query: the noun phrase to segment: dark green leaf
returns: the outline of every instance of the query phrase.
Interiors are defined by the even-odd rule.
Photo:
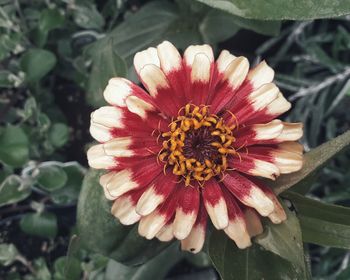
[[[117,76],[121,77],[126,75],[126,66],[125,62],[121,59],[114,49],[112,39],[98,41],[92,45],[90,51],[92,55],[92,69],[89,78],[87,88],[88,86],[88,93],[87,97],[88,101],[91,105],[97,106],[105,104],[105,101],[103,101],[103,91],[107,84],[109,79]]]
[[[294,269],[291,263],[275,254],[262,248],[259,244],[254,244],[250,247],[243,250],[236,247],[233,241],[229,239],[223,231],[216,231],[210,236],[209,243],[209,255],[215,267],[223,280],[234,280],[271,279],[306,279]]]
[[[97,10],[95,5],[91,4],[92,5],[86,5],[84,6],[78,5],[75,7],[74,16],[74,20],[77,25],[83,28],[88,29],[101,29],[103,26],[105,22],[104,23],[104,19],[102,16]]]
[[[335,17],[348,14],[350,13],[350,2],[339,0],[325,0],[313,1],[301,0],[289,1],[271,0],[267,1],[245,0],[196,0],[212,7],[226,11],[238,16],[255,19],[272,20],[278,20],[289,19],[298,20],[307,19],[324,18]]]
[[[67,257],[60,257],[55,261],[54,265],[54,269],[55,271],[54,276],[54,280],[78,280],[82,278],[80,276],[82,271],[80,262],[78,259],[74,258],[70,258],[68,264]]]
[[[25,188],[22,184],[22,182],[21,178],[15,175],[11,175],[8,177],[1,183],[0,188],[0,207],[2,206],[11,204],[16,203],[25,199],[29,196],[31,192],[30,188]]]
[[[278,194],[286,190],[300,182],[310,178],[312,176],[321,168],[332,158],[337,155],[350,145],[350,131],[347,132],[323,144],[312,150],[304,155],[304,161],[303,168],[299,171],[291,174],[285,175],[281,175],[276,181],[267,183],[272,187],[277,194]]]
[[[80,192],[84,175],[84,169],[76,162],[70,162],[72,163],[67,163],[62,167],[68,178],[65,184],[65,186],[51,193],[51,197],[53,201],[58,204],[68,204],[73,202],[77,200]]]
[[[28,234],[37,236],[44,237],[52,238],[56,236],[58,228],[57,227],[57,219],[55,214],[47,212],[43,212],[45,213],[30,213],[23,216],[20,221],[20,227],[22,231]]]
[[[60,13],[58,9],[46,9],[41,12],[39,23],[39,29],[45,32],[48,32],[53,29],[61,27],[64,23],[65,17]]]
[[[33,264],[35,272],[35,275],[32,276],[31,274],[28,279],[29,280],[50,280],[52,279],[51,274],[47,266],[45,259],[40,257],[40,258],[34,260]]]
[[[10,88],[14,86],[13,73],[7,70],[0,70],[0,88]]]
[[[19,254],[14,244],[10,244],[5,243],[1,244],[0,245],[0,265],[4,266],[8,266],[12,264],[16,259]]]
[[[77,216],[78,232],[82,242],[90,251],[93,251],[109,257],[119,262],[130,265],[141,264],[167,247],[171,243],[163,243],[154,239],[150,241],[139,236],[137,230],[137,225],[133,226],[124,226],[110,213],[111,205],[104,196],[102,188],[99,184],[98,179],[102,172],[89,171],[84,180],[78,203]]]
[[[51,192],[57,190],[61,188],[66,184],[68,177],[66,173],[62,167],[56,165],[50,164],[52,165],[44,165],[38,168],[39,172],[38,176],[37,177],[37,181],[41,188]]]
[[[28,139],[22,128],[18,126],[12,126],[10,125],[0,130],[0,161],[11,166],[16,167],[22,166],[28,159],[29,154]]]
[[[56,123],[52,125],[49,131],[49,139],[52,145],[57,148],[63,147],[67,142],[69,138],[69,128],[66,124],[62,123]]]
[[[305,265],[304,254],[301,231],[299,222],[295,214],[285,207],[285,211],[287,215],[287,220],[280,224],[273,224],[270,220],[266,221],[263,233],[255,238],[255,242],[267,250],[272,252],[289,261],[298,275],[303,275],[303,279],[307,279],[307,273]]]
[[[301,225],[303,241],[320,245],[341,248],[350,249],[350,208],[328,204],[312,199],[303,196],[292,192],[287,192],[282,195],[291,200],[296,210]]]
[[[21,56],[20,63],[22,69],[26,74],[26,79],[30,82],[34,82],[38,81],[42,78],[51,70],[52,70],[56,63],[56,59],[55,55],[51,52],[47,50],[41,49],[30,49]]]

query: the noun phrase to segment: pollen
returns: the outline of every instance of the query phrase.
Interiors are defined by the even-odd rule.
[[[197,106],[188,104],[180,110],[177,118],[172,121],[169,125],[170,130],[161,134],[161,138],[163,139],[162,148],[158,155],[160,161],[165,163],[164,170],[171,167],[174,174],[182,177],[186,186],[191,185],[194,181],[198,182],[200,186],[204,186],[205,181],[209,180],[213,177],[221,175],[227,168],[227,156],[236,154],[236,150],[232,146],[235,140],[232,132],[236,126],[226,126],[223,119],[216,115],[210,114],[209,106]]]

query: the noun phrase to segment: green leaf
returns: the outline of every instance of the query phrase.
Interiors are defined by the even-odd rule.
[[[50,280],[52,279],[51,274],[47,266],[45,259],[40,257],[40,258],[34,260],[33,264],[35,272],[35,275],[32,276],[31,274],[28,280]]]
[[[275,193],[279,194],[290,188],[298,183],[302,183],[303,181],[308,180],[321,168],[331,159],[340,153],[346,148],[350,145],[350,131],[348,131],[343,134],[323,144],[312,150],[304,155],[304,159],[303,168],[299,171],[291,174],[285,175],[281,175],[276,181],[272,182],[269,181],[268,185],[274,189]]]
[[[52,145],[57,148],[61,148],[62,147],[68,142],[69,138],[69,128],[66,124],[62,123],[55,123],[50,127],[49,134],[49,139]]]
[[[170,243],[163,243],[156,240],[148,240],[138,235],[137,229],[137,225],[133,226],[123,226],[110,212],[111,204],[104,196],[102,188],[99,184],[99,177],[102,173],[92,170],[86,174],[83,184],[78,203],[77,214],[77,221],[79,236],[85,247],[91,251],[104,255],[124,264],[131,265],[141,264],[148,260],[170,245]]]
[[[19,254],[19,253],[17,250],[17,249],[14,244],[10,244],[4,243],[2,244],[0,244],[0,265],[4,266],[8,266],[12,264],[16,259]]]
[[[29,147],[28,138],[24,131],[21,127],[10,125],[0,130],[0,161],[11,166],[15,167],[19,167],[28,161],[29,153]]]
[[[272,223],[268,221],[265,225],[263,234],[255,238],[254,243],[251,247],[243,250],[237,248],[231,240],[222,232],[215,231],[210,237],[209,242],[209,255],[219,273],[224,280],[235,279],[308,279],[309,277],[304,260],[303,247],[299,223],[295,215],[289,210],[285,208],[288,217],[286,221],[278,225]]]
[[[271,252],[264,249],[259,244],[254,244],[246,249],[243,250],[236,247],[223,231],[216,231],[211,234],[209,242],[209,255],[215,267],[223,280],[241,280],[264,279],[305,279],[302,275],[298,274],[291,264],[286,260]]]
[[[45,9],[41,11],[41,13],[39,21],[39,29],[45,32],[48,32],[52,30],[60,27],[64,25],[65,17],[60,13],[58,9]]]
[[[10,88],[14,86],[14,78],[13,80],[14,74],[7,70],[0,70],[0,88]]]
[[[62,167],[68,178],[65,184],[65,186],[55,191],[51,192],[51,197],[54,203],[61,204],[69,204],[77,201],[80,192],[85,171],[77,162],[68,162]]]
[[[16,175],[10,175],[1,183],[0,188],[0,207],[2,206],[11,204],[16,203],[25,199],[29,196],[31,192],[30,188],[26,188],[22,185],[22,181],[21,178]]]
[[[57,219],[55,214],[47,212],[43,212],[45,213],[32,213],[26,214],[21,218],[20,223],[20,227],[22,231],[28,234],[37,236],[44,237],[52,238],[56,236],[58,228],[57,227]]]
[[[103,92],[110,78],[118,76],[121,77],[126,75],[126,65],[125,63],[116,52],[113,46],[113,43],[111,39],[98,41],[91,46],[89,51],[92,55],[92,69],[89,78],[87,87],[88,91],[87,99],[90,104],[95,106],[99,106],[105,104],[105,102],[102,97],[103,97]]]
[[[303,241],[320,245],[348,249],[350,249],[350,208],[341,206],[328,204],[291,192],[287,192],[282,195],[291,200],[296,210],[301,225]]]
[[[304,257],[304,252],[302,240],[302,236],[300,226],[298,219],[295,214],[288,209],[289,208],[283,207],[287,215],[287,220],[280,224],[274,224],[268,219],[264,227],[264,232],[260,235],[256,237],[254,241],[261,246],[267,250],[272,252],[277,255],[289,261],[298,275],[303,275],[304,279],[308,278],[307,275]]]
[[[51,52],[47,50],[41,49],[28,49],[22,56],[20,60],[20,65],[22,69],[26,74],[26,79],[30,82],[37,82],[47,74],[51,70],[52,70],[56,63],[56,59],[55,55]]]
[[[103,17],[97,10],[95,5],[92,4],[88,5],[88,4],[84,6],[80,5],[76,5],[75,7],[74,14],[74,20],[77,25],[83,28],[88,29],[100,29],[104,26],[105,22]]]
[[[282,20],[286,19],[299,20],[335,17],[345,15],[350,13],[350,1],[332,0],[324,0],[314,1],[300,0],[290,1],[270,0],[266,1],[246,0],[196,0],[215,8],[220,9],[241,17],[254,19],[271,20]]]
[[[67,257],[63,256],[55,260],[54,267],[55,272],[54,275],[54,280],[78,280],[82,278],[80,276],[82,271],[80,262],[78,259],[74,258],[70,258],[68,264]]]
[[[61,188],[66,184],[68,177],[66,173],[63,169],[62,167],[52,164],[48,165],[45,165],[39,166],[38,171],[39,169],[39,173],[37,177],[37,182],[41,188],[51,192],[57,190]]]

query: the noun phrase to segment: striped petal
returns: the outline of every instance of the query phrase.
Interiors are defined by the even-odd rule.
[[[206,182],[205,188],[203,189],[202,193],[204,204],[210,217],[213,224],[217,229],[224,229],[228,224],[228,216],[226,204],[225,200],[221,191],[220,187],[216,181],[212,179]]]
[[[274,70],[264,61],[263,61],[259,63],[259,64],[249,71],[247,78],[247,79],[254,90],[265,84],[270,83],[273,81],[274,77]]]
[[[207,217],[208,215],[206,210],[202,202],[204,201],[201,201],[197,219],[190,233],[185,239],[181,240],[181,249],[187,251],[194,253],[198,253],[203,247],[205,240],[206,231],[207,223]]]
[[[177,239],[182,240],[187,237],[190,233],[195,222],[196,221],[199,207],[200,197],[199,190],[194,187],[186,187],[182,184],[180,194],[173,227],[174,234]]]
[[[254,208],[258,211],[261,216],[267,216],[271,214],[274,209],[274,205],[272,200],[256,185],[251,181],[245,177],[240,175],[236,172],[229,172],[223,179],[223,183],[232,194],[239,200],[244,204],[250,207]]]

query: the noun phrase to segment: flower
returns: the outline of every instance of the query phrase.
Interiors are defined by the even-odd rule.
[[[207,45],[188,46],[182,57],[170,42],[165,41],[155,48],[149,48],[136,54],[134,58],[135,69],[146,91],[137,85],[123,78],[111,78],[104,92],[104,98],[110,105],[98,109],[91,114],[90,133],[100,144],[91,147],[87,152],[89,164],[92,168],[108,170],[100,179],[106,198],[114,201],[111,212],[122,224],[129,225],[139,222],[138,227],[139,234],[149,239],[156,237],[163,242],[175,238],[181,240],[181,248],[195,253],[200,251],[204,243],[208,217],[216,229],[222,229],[241,249],[251,245],[251,237],[261,233],[262,227],[259,215],[268,217],[273,223],[280,223],[286,219],[286,214],[272,190],[264,184],[261,178],[274,179],[280,175],[297,171],[302,167],[302,146],[296,142],[302,135],[302,123],[287,123],[275,118],[290,109],[291,105],[283,96],[273,81],[274,72],[264,61],[250,70],[247,58],[234,56],[224,49],[215,62],[212,48]]]

